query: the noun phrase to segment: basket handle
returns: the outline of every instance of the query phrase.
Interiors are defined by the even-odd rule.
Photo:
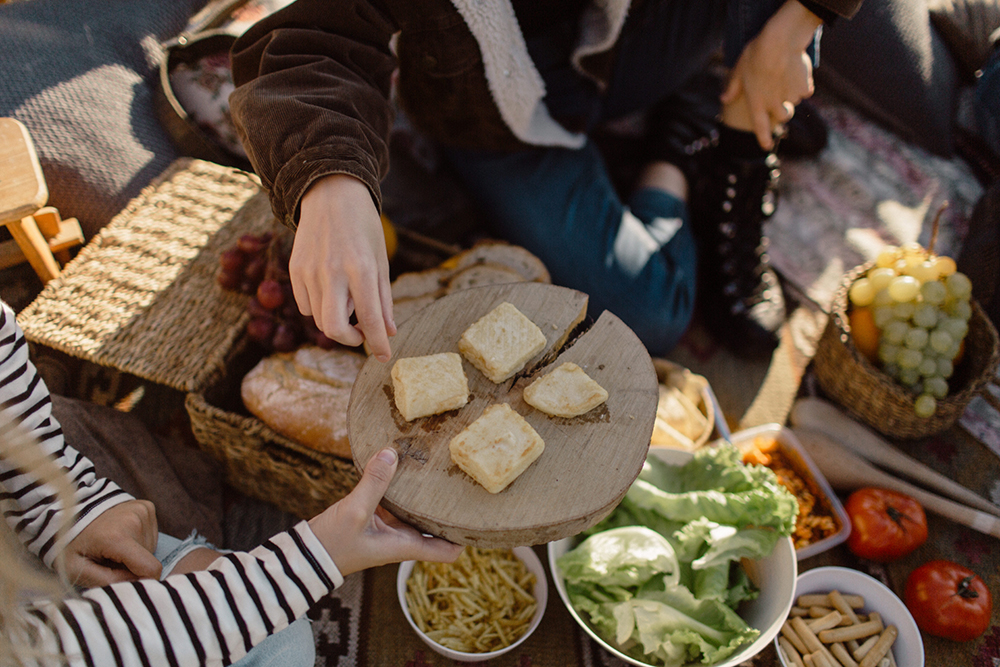
[[[211,0],[204,7],[191,17],[185,29],[178,35],[164,43],[163,48],[168,49],[173,46],[184,45],[199,33],[220,26],[229,18],[232,13],[250,1],[248,0]]]

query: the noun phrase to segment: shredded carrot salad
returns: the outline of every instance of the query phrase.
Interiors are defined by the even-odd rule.
[[[759,436],[754,439],[752,448],[745,452],[742,457],[744,463],[764,465],[773,470],[781,484],[794,494],[798,501],[799,509],[792,538],[796,549],[802,548],[830,536],[839,530],[838,522],[821,491],[817,487],[814,480],[799,473],[791,461],[782,450],[776,437]]]

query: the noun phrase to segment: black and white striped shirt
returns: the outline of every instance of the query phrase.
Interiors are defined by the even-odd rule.
[[[65,469],[75,489],[76,508],[74,522],[61,545],[55,544],[57,529],[64,519],[62,507],[56,502],[53,489],[23,474],[0,459],[0,503],[5,519],[26,547],[51,567],[59,550],[103,512],[109,508],[132,499],[112,481],[97,477],[91,461],[65,443],[60,424],[53,418],[49,391],[29,359],[27,342],[10,306],[0,301],[0,411],[22,424],[40,443],[43,450]]]
[[[303,615],[309,607],[343,582],[341,574],[309,526],[304,520],[288,532],[280,533],[252,551],[232,553],[216,560],[204,571],[167,577],[164,581],[144,580],[91,589],[76,597],[56,602],[37,602],[28,609],[28,619],[46,652],[65,655],[68,664],[85,666],[130,665],[178,667],[182,665],[227,665],[243,657],[253,646]],[[28,358],[26,341],[10,307],[0,301],[0,409],[21,421],[65,469],[76,487],[75,523],[66,543],[103,511],[131,498],[110,481],[96,476],[91,462],[64,442],[61,428],[51,414],[50,394]],[[56,527],[63,518],[51,489],[0,459],[0,503],[6,520],[26,546],[50,566],[61,545],[55,544]]]

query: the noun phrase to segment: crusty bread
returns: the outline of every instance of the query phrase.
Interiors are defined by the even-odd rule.
[[[535,380],[524,389],[523,397],[529,405],[550,415],[568,418],[579,416],[595,408],[607,400],[608,392],[589,376],[576,363],[566,362],[551,372]]]
[[[549,272],[541,260],[525,248],[502,241],[486,239],[478,242],[472,247],[459,253],[442,264],[442,266],[459,270],[479,263],[488,263],[504,265],[518,272],[527,281],[551,283]]]
[[[241,386],[241,393],[244,404],[250,412],[277,432],[315,450],[350,459],[351,453],[347,430],[347,410],[354,380],[365,359],[362,355],[344,348],[326,350],[313,346],[306,346],[293,353],[277,353],[264,358],[244,377]]]
[[[391,292],[393,300],[423,296],[437,296],[443,293],[444,282],[452,275],[453,271],[441,268],[432,268],[422,271],[416,271],[400,274],[391,284]]]
[[[457,271],[446,283],[445,292],[449,294],[466,288],[517,282],[522,282],[526,280],[520,273],[513,269],[499,264],[489,263],[482,263],[472,265]]]
[[[502,382],[521,370],[528,361],[545,348],[547,341],[541,329],[509,302],[503,302],[466,329],[458,343],[459,351],[494,383]]]
[[[328,350],[316,346],[310,345],[298,348],[293,354],[293,360],[296,371],[305,378],[335,386],[348,387],[352,386],[366,359],[363,355],[340,348]]]
[[[391,370],[395,403],[401,415],[407,421],[459,408],[467,403],[469,392],[467,381],[463,368],[461,358],[458,354],[452,352],[413,357],[402,358],[396,361]]]
[[[541,454],[544,448],[544,441],[527,421],[505,403],[490,405],[479,418],[474,421],[450,441],[449,448],[452,460],[465,472],[492,494],[500,492],[529,467]]]

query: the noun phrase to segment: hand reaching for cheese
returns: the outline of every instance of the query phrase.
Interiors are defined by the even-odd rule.
[[[462,551],[462,547],[437,538],[423,536],[411,526],[402,522],[378,505],[396,472],[398,457],[394,450],[386,447],[369,461],[359,482],[352,492],[309,522],[312,529],[344,576],[371,567],[407,560],[416,560],[440,562],[453,562]]]

